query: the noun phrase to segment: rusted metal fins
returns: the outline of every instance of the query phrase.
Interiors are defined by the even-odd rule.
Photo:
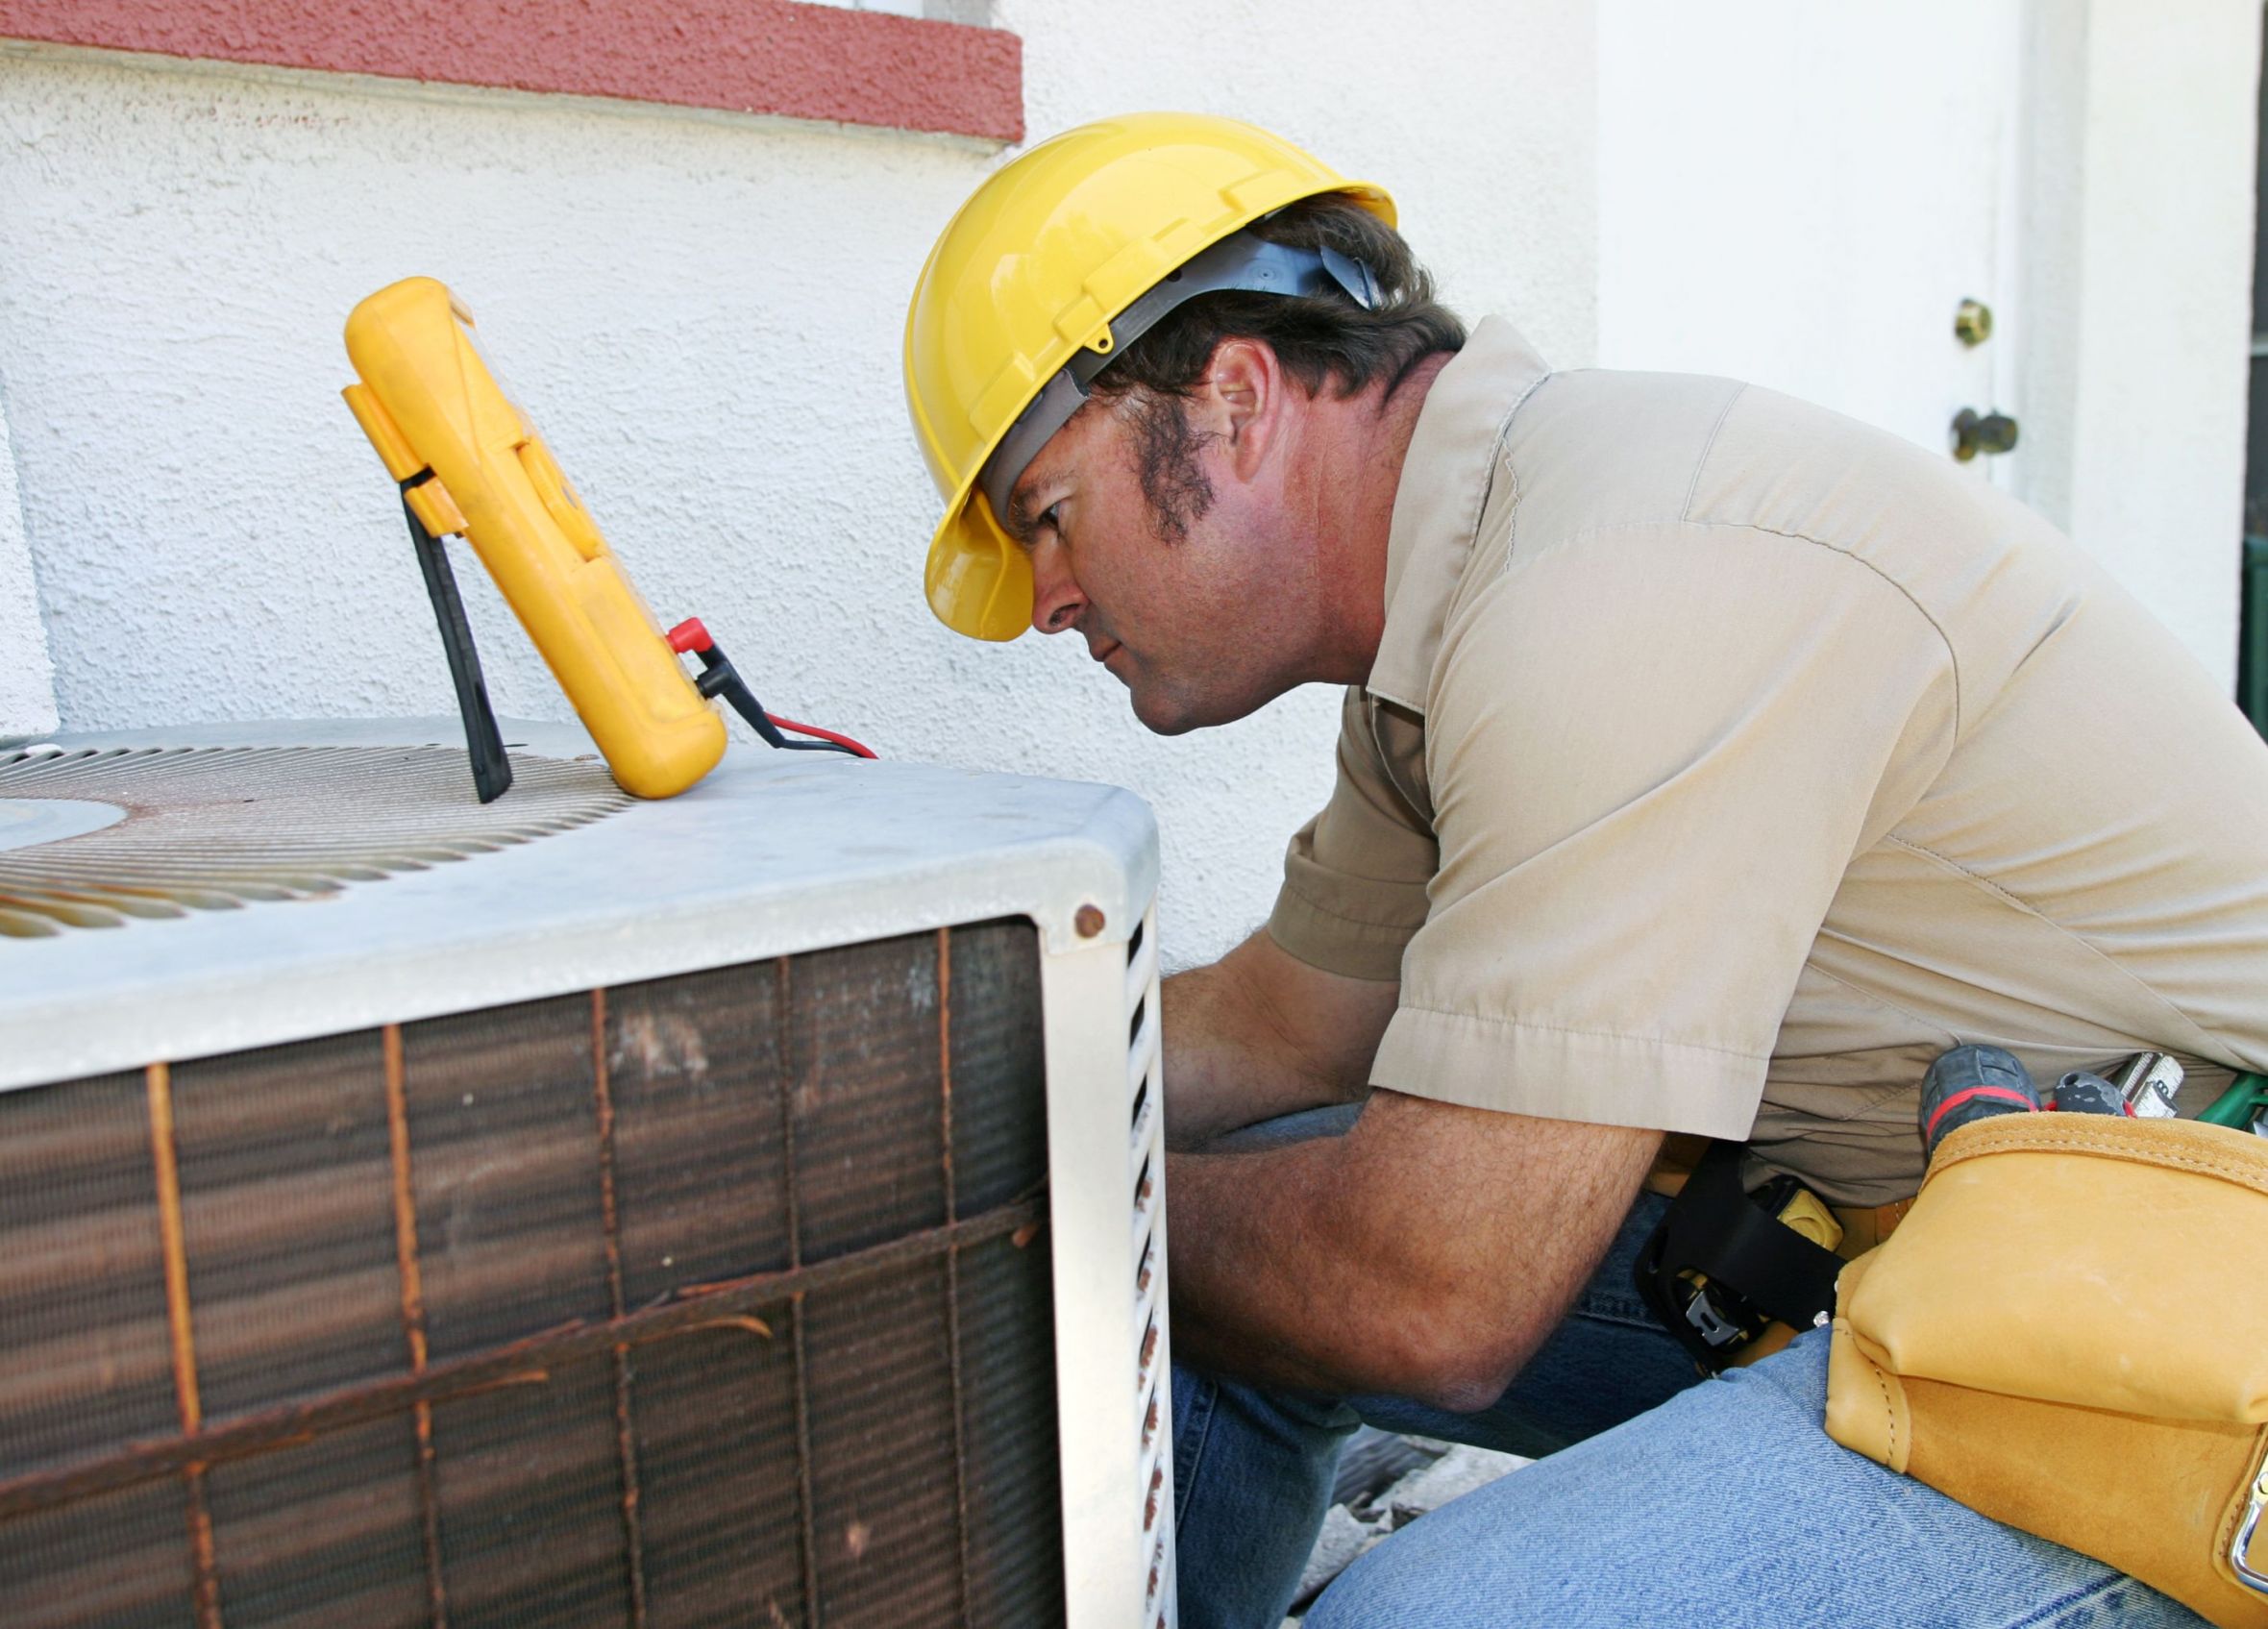
[[[540,1383],[555,1371],[608,1353],[727,1325],[771,1332],[771,1321],[743,1316],[764,1307],[794,1304],[799,1296],[841,1289],[918,1261],[935,1261],[950,1246],[968,1247],[1003,1239],[1044,1214],[1044,1198],[1032,1196],[953,1224],[798,1269],[684,1290],[682,1298],[609,1320],[574,1323],[519,1342],[291,1406],[234,1417],[226,1421],[87,1460],[0,1481],[0,1521],[133,1485],[297,1445],[312,1437],[431,1404],[460,1400],[514,1382]]]
[[[563,1599],[608,1624],[743,1621],[820,1629],[858,1622],[1048,1623],[1064,1611],[1037,935],[1023,920],[968,926],[180,1063],[165,1074],[171,1198],[159,1194],[152,1080],[141,1071],[0,1095],[0,1316],[12,1362],[0,1366],[0,1576],[55,1629],[200,1618],[199,1578],[213,1578],[226,1622],[553,1622]]]

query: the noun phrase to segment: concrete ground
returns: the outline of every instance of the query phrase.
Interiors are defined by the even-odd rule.
[[[1530,1463],[1519,1456],[1416,1437],[1399,1437],[1364,1426],[1344,1450],[1332,1506],[1327,1513],[1286,1623],[1290,1629],[1329,1583],[1370,1547],[1420,1516]]]

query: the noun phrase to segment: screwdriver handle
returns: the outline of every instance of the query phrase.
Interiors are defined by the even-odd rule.
[[[2257,1112],[2268,1111],[2268,1077],[2250,1074],[2239,1074],[2231,1087],[2198,1117],[2204,1123],[2242,1129]]]

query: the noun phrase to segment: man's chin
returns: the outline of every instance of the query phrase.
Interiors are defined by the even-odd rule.
[[[1185,716],[1177,715],[1155,717],[1138,705],[1134,709],[1136,720],[1151,732],[1164,736],[1176,736],[1202,727],[1198,721]]]
[[[1130,708],[1138,723],[1153,733],[1169,736],[1181,734],[1196,727],[1196,721],[1191,716],[1183,699],[1169,694],[1153,684],[1137,685],[1123,676],[1118,676],[1128,689]]]
[[[1243,705],[1220,697],[1180,695],[1164,692],[1153,686],[1129,686],[1131,708],[1138,722],[1150,731],[1163,736],[1175,736],[1200,728],[1233,723],[1256,710],[1263,701]]]

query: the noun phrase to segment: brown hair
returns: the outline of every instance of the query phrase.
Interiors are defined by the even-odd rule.
[[[1327,193],[1294,202],[1248,229],[1267,241],[1301,248],[1329,248],[1368,267],[1380,291],[1379,304],[1368,310],[1338,293],[1304,297],[1228,289],[1197,296],[1170,312],[1096,376],[1093,393],[1128,412],[1137,435],[1143,488],[1165,536],[1178,539],[1211,504],[1211,486],[1195,456],[1202,438],[1191,428],[1181,403],[1194,392],[1219,344],[1235,337],[1262,340],[1273,350],[1287,372],[1312,392],[1353,397],[1383,379],[1390,396],[1428,356],[1461,350],[1467,336],[1464,322],[1435,299],[1433,281],[1397,232],[1346,195]]]

